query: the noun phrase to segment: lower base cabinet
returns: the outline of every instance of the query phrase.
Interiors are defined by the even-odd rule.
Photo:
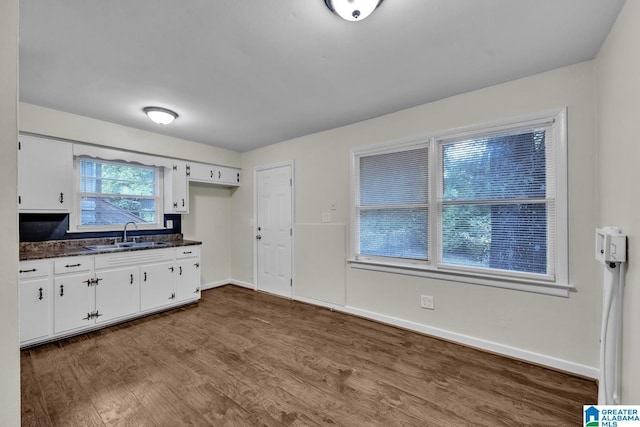
[[[175,300],[175,263],[172,261],[142,266],[141,271],[142,276],[140,293],[141,301],[140,310],[146,311],[158,308],[172,304]]]
[[[200,260],[199,247],[191,245],[189,251],[173,248],[157,249],[68,258],[53,258],[49,260],[20,262],[20,342],[23,347],[103,327],[110,324],[200,299]]]
[[[79,274],[70,274],[54,278],[54,333],[62,333],[85,327],[93,322],[91,315],[93,303],[93,289],[90,282],[92,278],[90,273],[81,273]]]
[[[140,298],[139,267],[127,267],[96,272],[95,283],[95,303],[96,310],[94,315],[96,323],[103,323],[137,313],[139,310]]]
[[[20,303],[20,338],[21,342],[30,341],[40,338],[47,337],[50,333],[49,329],[50,305],[50,292],[49,277],[20,282],[20,291],[19,295]]]

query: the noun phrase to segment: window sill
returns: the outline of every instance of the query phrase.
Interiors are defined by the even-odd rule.
[[[448,281],[494,287],[541,294],[562,297],[569,297],[570,291],[575,288],[570,285],[565,285],[539,281],[499,277],[483,276],[467,274],[456,272],[436,270],[423,266],[392,263],[387,263],[379,261],[368,261],[348,259],[351,268],[429,278]]]

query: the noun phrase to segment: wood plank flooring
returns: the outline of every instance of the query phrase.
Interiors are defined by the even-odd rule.
[[[227,286],[203,292],[201,303],[21,352],[22,404],[22,426],[312,426],[516,426],[535,425],[574,426],[582,423],[582,404],[597,402],[597,390],[594,382],[347,315],[237,287]]]

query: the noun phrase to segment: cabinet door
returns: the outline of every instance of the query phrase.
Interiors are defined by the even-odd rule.
[[[121,317],[137,313],[140,309],[140,300],[139,267],[135,266],[125,268],[106,270],[96,272],[95,298],[96,300],[96,323],[106,322]]]
[[[141,310],[144,311],[153,309],[171,304],[175,301],[175,270],[174,261],[160,263],[147,265],[140,267],[140,302]]]
[[[81,273],[79,274],[72,274],[60,277],[55,277],[54,282],[54,333],[60,333],[88,326],[94,323],[93,319],[90,314],[92,313],[94,288],[91,282],[91,273]]]
[[[188,213],[189,209],[188,202],[188,185],[186,167],[186,162],[174,162],[171,168],[165,169],[165,175],[164,179],[165,183],[165,213]]]
[[[64,142],[29,136],[20,135],[19,140],[18,163],[19,210],[30,212],[69,212],[71,206],[73,186],[73,161],[72,144]]]
[[[214,173],[215,183],[220,184],[232,186],[240,186],[240,169],[218,166],[216,166]]]
[[[47,277],[36,280],[21,282],[19,286],[20,290],[19,294],[20,298],[20,342],[24,342],[39,338],[46,337],[49,333],[50,311],[50,296],[49,279]]]
[[[201,293],[200,286],[201,286],[200,269],[200,265],[199,258],[188,258],[177,261],[176,296],[177,301],[182,301],[190,299],[199,298]]]
[[[195,181],[208,183],[212,183],[215,181],[214,176],[215,176],[214,172],[215,167],[212,165],[201,163],[191,163],[187,165],[189,169],[188,178],[191,181]]]

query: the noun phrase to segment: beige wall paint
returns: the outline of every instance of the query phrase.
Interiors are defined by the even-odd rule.
[[[0,5],[0,77],[0,169],[1,192],[3,201],[0,205],[0,234],[3,240],[0,250],[0,343],[0,417],[0,425],[9,427],[20,426],[20,376],[18,322],[18,247],[17,202],[17,178],[18,76],[18,0],[4,0]]]
[[[20,103],[20,131],[88,143],[175,158],[236,167],[240,165],[240,155],[236,152],[220,148],[137,129],[30,104]]]
[[[249,225],[253,214],[253,184],[249,178],[256,166],[291,160],[295,160],[295,222],[320,225],[322,212],[327,212],[331,201],[337,201],[337,210],[332,213],[334,223],[349,225],[349,150],[354,147],[420,136],[433,132],[568,106],[569,157],[570,275],[576,290],[569,298],[552,297],[516,291],[346,268],[345,293],[348,306],[484,340],[592,368],[598,365],[598,329],[601,297],[598,266],[593,257],[593,230],[597,222],[597,202],[594,190],[597,186],[596,167],[595,65],[592,61],[560,69],[438,101],[352,125],[296,139],[242,154],[245,182],[232,199],[232,234],[237,237],[231,242],[231,276],[242,282],[253,283],[253,228]],[[436,311],[419,309],[419,294],[435,296]],[[307,286],[296,289],[296,297],[322,296],[322,288],[307,294]],[[335,273],[345,266],[334,263]]]
[[[230,212],[230,195],[233,190],[208,184],[191,182],[190,187],[189,201],[190,205],[190,214],[182,216],[182,232],[186,239],[203,241],[201,248],[201,277],[203,285],[226,283],[230,277],[230,260],[229,256],[230,238],[229,225],[231,221]]]
[[[640,223],[639,219],[640,199],[637,184],[640,180],[640,170],[637,165],[640,154],[640,59],[638,53],[640,49],[640,2],[628,0],[597,57],[598,114],[599,204],[600,225],[620,227],[628,236],[628,254],[629,258],[624,300],[623,315],[622,394],[623,404],[640,404],[640,337],[640,269]]]

